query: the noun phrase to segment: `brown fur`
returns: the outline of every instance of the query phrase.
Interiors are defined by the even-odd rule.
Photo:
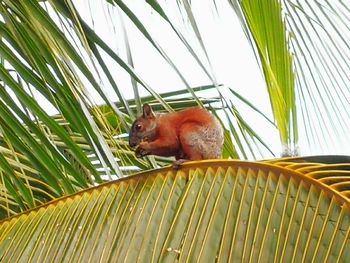
[[[137,156],[143,156],[151,154],[161,156],[173,156],[177,159],[199,160],[206,159],[215,159],[221,157],[223,145],[223,130],[218,120],[205,109],[197,107],[189,108],[175,113],[155,114],[149,105],[145,104],[143,107],[143,115],[136,120],[133,125],[129,135],[129,143],[131,147],[138,146],[136,153]]]

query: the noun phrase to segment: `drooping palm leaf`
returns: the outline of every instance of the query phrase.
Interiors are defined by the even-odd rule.
[[[348,19],[350,10],[345,2],[315,1],[304,1],[282,0],[284,1],[230,1],[241,21],[247,37],[251,40],[251,34],[255,40],[255,33],[251,29],[248,22],[251,18],[256,21],[268,14],[272,14],[273,8],[262,13],[263,8],[275,2],[281,10],[280,15],[271,18],[281,16],[285,26],[288,51],[293,55],[293,67],[295,74],[295,93],[299,119],[299,133],[302,139],[301,143],[305,152],[312,153],[322,152],[327,153],[336,147],[338,152],[342,150],[344,143],[349,143],[347,134],[349,129],[349,116],[348,112],[349,102],[348,76],[350,69],[346,60],[350,57],[349,46],[350,29],[348,25]],[[271,25],[272,20],[265,23],[256,23],[262,29],[260,34],[265,35],[264,28],[267,32],[272,28],[276,29],[277,24]],[[296,111],[292,109],[291,114],[294,120],[290,125],[295,125],[295,117]],[[244,7],[249,2],[253,5],[247,11]],[[273,44],[274,38],[271,34],[269,39]],[[259,53],[259,44],[255,41],[257,48]],[[249,15],[256,11],[255,15]],[[283,70],[283,64],[279,65]],[[297,138],[295,133],[293,138]],[[295,145],[297,151],[298,146]]]
[[[348,61],[350,57],[350,51],[349,47],[350,35],[349,21],[350,11],[347,1],[301,1],[285,0],[282,1],[287,29],[290,33],[290,49],[293,53],[296,75],[296,87],[299,98],[299,111],[303,121],[303,129],[305,134],[302,139],[302,144],[308,144],[310,150],[305,152],[314,153],[325,152],[330,153],[330,149],[338,148],[339,153],[344,148],[343,154],[347,153],[343,145],[349,143],[348,133],[350,116],[348,111],[349,103],[349,75],[350,69]]]
[[[328,166],[312,163],[306,158],[307,163],[296,163],[291,160],[277,160],[275,165],[268,164],[231,161],[201,162],[188,163],[180,170],[176,172],[169,168],[142,173],[138,175],[106,184],[50,203],[42,207],[7,220],[0,223],[0,258],[6,262],[18,261],[23,262],[46,262],[59,261],[92,262],[101,261],[150,262],[187,261],[212,262],[216,261],[253,262],[263,261],[274,262],[299,260],[308,262],[313,260],[347,262],[349,255],[349,241],[350,225],[349,200],[340,193],[350,190],[349,181],[337,179],[330,183],[305,171],[310,169],[319,173],[323,170],[329,179],[338,172],[345,172],[338,163],[337,171],[330,167],[327,172],[324,168]],[[338,188],[339,183],[344,183],[342,188]]]
[[[266,84],[270,98],[270,101],[275,120],[279,131],[281,142],[284,148],[284,154],[291,155],[296,150],[298,139],[297,117],[294,85],[295,87],[292,56],[289,50],[286,27],[283,16],[282,7],[279,0],[269,1],[241,0],[243,1],[230,0],[231,5],[240,19],[247,36],[252,44],[252,46],[258,57],[266,80]]]

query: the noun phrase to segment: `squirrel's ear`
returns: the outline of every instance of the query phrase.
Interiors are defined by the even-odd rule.
[[[155,115],[150,105],[146,103],[146,104],[143,105],[143,117],[146,118],[154,118],[155,116]]]

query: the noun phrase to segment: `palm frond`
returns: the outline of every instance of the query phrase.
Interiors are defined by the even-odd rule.
[[[247,0],[241,1],[230,1],[231,5],[240,19],[242,25],[246,34],[249,39],[252,46],[257,55],[260,64],[265,77],[271,105],[280,136],[281,142],[284,148],[284,154],[291,155],[297,149],[298,135],[296,106],[294,86],[295,86],[292,56],[288,47],[286,26],[284,20],[280,1],[261,1],[259,2]]]
[[[302,144],[308,144],[310,149],[308,153],[323,152],[331,153],[335,147],[342,149],[344,144],[349,143],[348,136],[350,118],[348,110],[349,104],[349,76],[350,68],[348,62],[350,55],[349,47],[350,33],[349,23],[350,8],[342,1],[333,2],[327,1],[289,1],[282,1],[287,29],[290,33],[290,47],[295,59],[294,63],[297,78],[296,85],[302,119],[305,134],[302,139]]]
[[[31,260],[37,262],[72,261],[76,262],[117,261],[122,258],[126,262],[146,262],[189,261],[212,262],[216,261],[253,262],[267,261],[273,262],[301,260],[307,262],[315,260],[346,262],[349,256],[349,239],[350,227],[349,199],[342,194],[350,190],[349,178],[340,178],[338,173],[350,173],[344,168],[350,164],[323,165],[311,161],[321,160],[317,158],[311,159],[281,159],[268,163],[229,161],[205,161],[188,163],[179,171],[168,168],[145,172],[137,175],[112,182],[59,199],[41,207],[0,222],[0,258],[6,262],[20,261],[27,262]],[[333,181],[324,180],[332,177]]]

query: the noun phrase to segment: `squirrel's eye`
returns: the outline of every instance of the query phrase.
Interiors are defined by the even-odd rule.
[[[138,131],[140,130],[142,126],[140,124],[136,124],[135,129],[136,127],[137,132]]]

